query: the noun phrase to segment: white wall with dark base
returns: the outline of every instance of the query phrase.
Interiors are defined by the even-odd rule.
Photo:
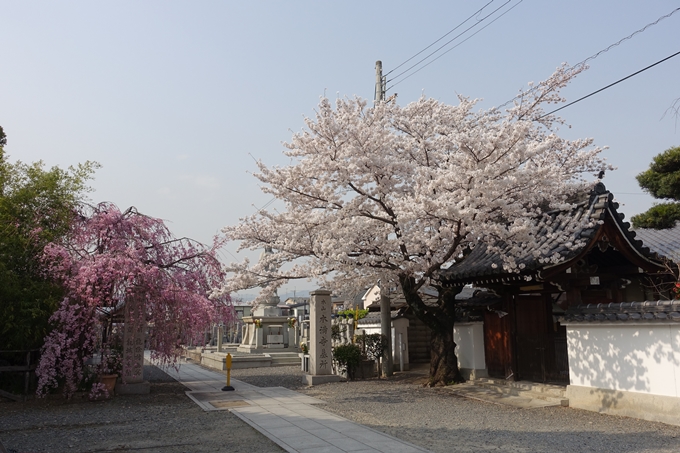
[[[570,384],[567,388],[567,396],[571,407],[680,425],[680,325],[675,322],[604,323],[582,322],[566,322],[569,360]]]

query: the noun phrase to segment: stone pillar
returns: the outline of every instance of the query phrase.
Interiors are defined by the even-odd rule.
[[[387,340],[387,347],[383,359],[382,370],[383,376],[389,377],[393,375],[393,364],[392,331],[391,309],[391,305],[389,297],[381,294],[380,304],[381,312],[381,334],[385,336]]]
[[[253,323],[254,335],[254,339],[255,349],[259,349],[258,350],[263,348],[263,332],[264,328],[262,327],[256,327]]]
[[[314,375],[329,375],[332,373],[331,317],[331,292],[324,290],[316,290],[310,294],[311,298],[311,307],[310,318],[311,322],[310,337],[310,373]]]
[[[221,323],[219,326],[218,324],[217,335],[217,352],[221,352],[222,351],[223,337],[223,327]]]
[[[124,315],[125,319],[124,332],[123,368],[122,373],[121,383],[117,385],[115,391],[119,394],[138,394],[150,392],[150,386],[149,382],[143,380],[144,349],[146,325],[146,316],[144,308],[144,300],[143,296],[131,296],[125,301]]]
[[[309,370],[309,375],[303,376],[303,381],[310,385],[326,382],[338,381],[340,377],[332,374],[332,356],[331,333],[331,292],[326,290],[319,289],[310,293],[310,340],[309,353],[310,357]]]
[[[295,348],[299,347],[299,342],[297,332],[297,324],[296,326],[290,327],[289,330],[289,348]]]

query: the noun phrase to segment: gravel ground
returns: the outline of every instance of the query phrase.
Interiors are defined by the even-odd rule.
[[[680,452],[680,427],[560,407],[528,409],[520,409],[472,400],[452,395],[446,388],[423,388],[425,377],[422,370],[397,375],[389,380],[379,379],[319,385],[311,388],[303,388],[300,383],[301,373],[297,367],[232,370],[233,377],[258,386],[285,386],[325,401],[324,409],[346,418],[431,450],[440,453],[459,452],[537,452],[556,453],[615,452],[619,453]]]
[[[416,371],[396,375],[389,380],[380,379],[319,385],[312,388],[302,387],[299,367],[276,367],[254,369],[232,370],[232,377],[262,387],[284,386],[325,401],[324,409],[359,423],[437,452],[544,452],[548,453],[615,452],[619,453],[680,452],[680,427],[559,407],[535,409],[518,409],[456,397],[444,388],[422,388],[423,374]],[[152,394],[140,396],[117,396],[109,401],[92,403],[82,399],[68,402],[56,398],[25,403],[0,402],[0,437],[6,446],[19,452],[117,452],[128,451],[177,453],[218,451],[233,452],[280,452],[280,448],[227,411],[204,412],[184,395],[184,388],[153,367],[146,367],[152,380]]]
[[[127,395],[117,396],[107,401],[90,402],[83,395],[78,395],[68,402],[57,394],[42,400],[34,400],[22,403],[5,400],[0,402],[0,439],[9,452],[29,453],[34,452],[68,453],[81,452],[201,453],[206,452],[252,452],[255,444],[258,452],[269,453],[285,451],[228,411],[205,412],[185,395],[186,388],[155,367],[145,366],[145,378],[151,381],[151,393],[147,395]]]

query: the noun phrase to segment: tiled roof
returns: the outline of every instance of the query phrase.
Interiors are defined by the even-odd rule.
[[[381,323],[381,312],[369,312],[366,317],[358,320],[358,325],[377,324]],[[397,319],[403,316],[399,310],[391,310],[391,319]]]
[[[680,264],[680,225],[673,228],[660,230],[650,229],[635,229],[638,238],[653,252],[666,257]]]
[[[517,273],[512,273],[503,269],[503,261],[500,253],[489,251],[485,244],[481,244],[474,248],[464,260],[453,265],[449,268],[439,272],[440,281],[456,284],[463,284],[468,282],[487,283],[482,280],[492,280],[500,278],[515,280],[520,280],[548,266],[542,260],[552,256],[556,253],[562,256],[563,260],[567,260],[579,254],[584,249],[585,245],[575,249],[570,249],[557,239],[551,238],[547,231],[543,230],[536,236],[543,237],[544,241],[541,246],[548,245],[547,251],[536,257],[532,248],[525,248],[520,256],[515,256],[515,261],[522,270]],[[636,233],[630,229],[630,224],[623,221],[624,215],[617,212],[619,205],[613,201],[613,196],[602,183],[598,183],[583,202],[579,204],[570,214],[559,223],[555,223],[550,226],[551,231],[562,231],[579,222],[585,214],[595,222],[605,220],[608,211],[630,244],[644,257],[655,258],[648,248],[643,246],[642,241],[635,239]],[[576,238],[585,239],[594,237],[600,225],[585,227],[576,233]],[[509,246],[504,248],[509,251]]]
[[[660,301],[630,302],[605,304],[595,304],[581,305],[569,308],[564,316],[560,317],[560,322],[566,323],[571,322],[665,322],[671,321],[680,322],[680,300],[675,300],[669,301]]]

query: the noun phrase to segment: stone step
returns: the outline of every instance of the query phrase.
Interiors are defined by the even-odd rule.
[[[564,398],[566,393],[566,386],[538,383],[526,381],[511,381],[489,378],[479,378],[472,381],[475,385],[497,388],[506,391],[511,392],[515,391],[520,392],[527,392],[545,395],[549,397]]]
[[[525,381],[507,381],[498,379],[484,378],[480,378],[469,382],[472,385],[485,389],[485,394],[492,394],[512,396],[524,398],[531,400],[542,400],[553,405],[569,406],[569,400],[565,397],[566,389],[564,386],[536,383]]]
[[[302,359],[299,358],[295,359],[272,359],[271,364],[271,366],[299,366],[301,365],[300,360]]]
[[[564,401],[553,398],[537,398],[530,394],[525,393],[521,395],[516,395],[498,391],[490,387],[482,387],[469,382],[467,383],[454,385],[446,388],[456,395],[480,401],[526,409],[559,406],[565,405]]]

